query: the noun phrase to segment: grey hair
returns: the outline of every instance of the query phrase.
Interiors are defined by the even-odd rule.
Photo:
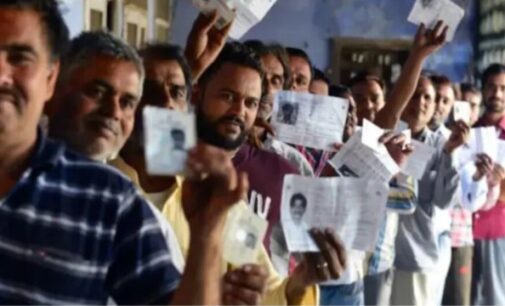
[[[83,32],[71,41],[69,49],[63,57],[62,62],[61,74],[59,80],[60,84],[70,79],[70,75],[78,68],[87,65],[92,58],[98,56],[107,56],[115,59],[127,61],[133,63],[140,77],[140,89],[142,91],[145,72],[142,60],[136,50],[125,42],[111,33],[103,31],[93,31],[89,32]]]

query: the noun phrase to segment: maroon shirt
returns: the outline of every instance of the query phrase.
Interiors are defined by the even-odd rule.
[[[269,246],[271,233],[274,226],[280,222],[280,214],[282,191],[284,176],[288,174],[299,174],[298,170],[282,157],[272,152],[260,149],[248,144],[244,144],[237,153],[233,159],[233,163],[238,171],[242,171],[248,174],[250,187],[249,194],[249,205],[255,203],[253,208],[255,213],[261,216],[265,215],[268,222],[268,227],[264,242],[266,249],[270,250]],[[263,208],[270,199],[270,207],[266,212]]]

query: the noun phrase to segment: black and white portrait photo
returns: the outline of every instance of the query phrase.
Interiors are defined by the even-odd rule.
[[[280,104],[280,108],[278,114],[277,120],[281,123],[289,125],[295,125],[297,122],[299,109],[299,105],[295,103],[285,102],[281,102]]]

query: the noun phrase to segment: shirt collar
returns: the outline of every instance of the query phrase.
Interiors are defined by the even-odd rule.
[[[48,138],[39,126],[37,130],[37,140],[35,145],[35,149],[29,166],[33,169],[38,169],[52,166],[56,166],[60,157],[64,151],[64,147],[62,144]]]

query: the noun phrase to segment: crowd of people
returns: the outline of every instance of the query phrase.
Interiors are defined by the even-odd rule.
[[[447,27],[440,21],[432,30],[420,25],[400,77],[386,94],[386,81],[366,71],[355,76],[349,84],[332,84],[321,70],[315,68],[305,51],[264,41],[226,42],[231,25],[217,29],[218,13],[197,16],[184,47],[155,42],[137,50],[106,31],[84,32],[71,40],[56,0],[6,0],[0,2],[0,260],[0,304],[52,304],[341,305],[505,305],[505,190],[501,190],[505,170],[488,155],[464,156],[472,127],[495,126],[499,138],[505,139],[505,64],[494,63],[482,74],[481,90],[471,84],[454,84],[444,75],[423,73],[423,62],[445,44]],[[371,253],[346,248],[336,232],[328,228],[310,228],[309,233],[319,252],[289,253],[280,220],[283,179],[289,174],[317,177],[346,176],[346,172],[327,163],[336,153],[279,142],[269,122],[273,113],[275,96],[281,90],[339,97],[350,102],[342,140],[348,141],[366,119],[388,131],[379,139],[401,169],[415,150],[403,133],[394,132],[401,120],[409,127],[413,139],[435,148],[420,181],[401,172],[388,182],[389,193],[375,248]],[[186,176],[161,176],[149,174],[145,153],[144,107],[153,106],[196,115],[198,145],[187,153]],[[235,267],[224,259],[223,235],[229,210],[236,205],[244,206],[268,221],[268,230],[255,262]],[[456,99],[471,104],[471,122],[451,120],[452,109]],[[300,196],[293,204],[295,210],[317,209],[317,205],[307,206],[306,199]],[[334,144],[337,151],[344,144]]]

